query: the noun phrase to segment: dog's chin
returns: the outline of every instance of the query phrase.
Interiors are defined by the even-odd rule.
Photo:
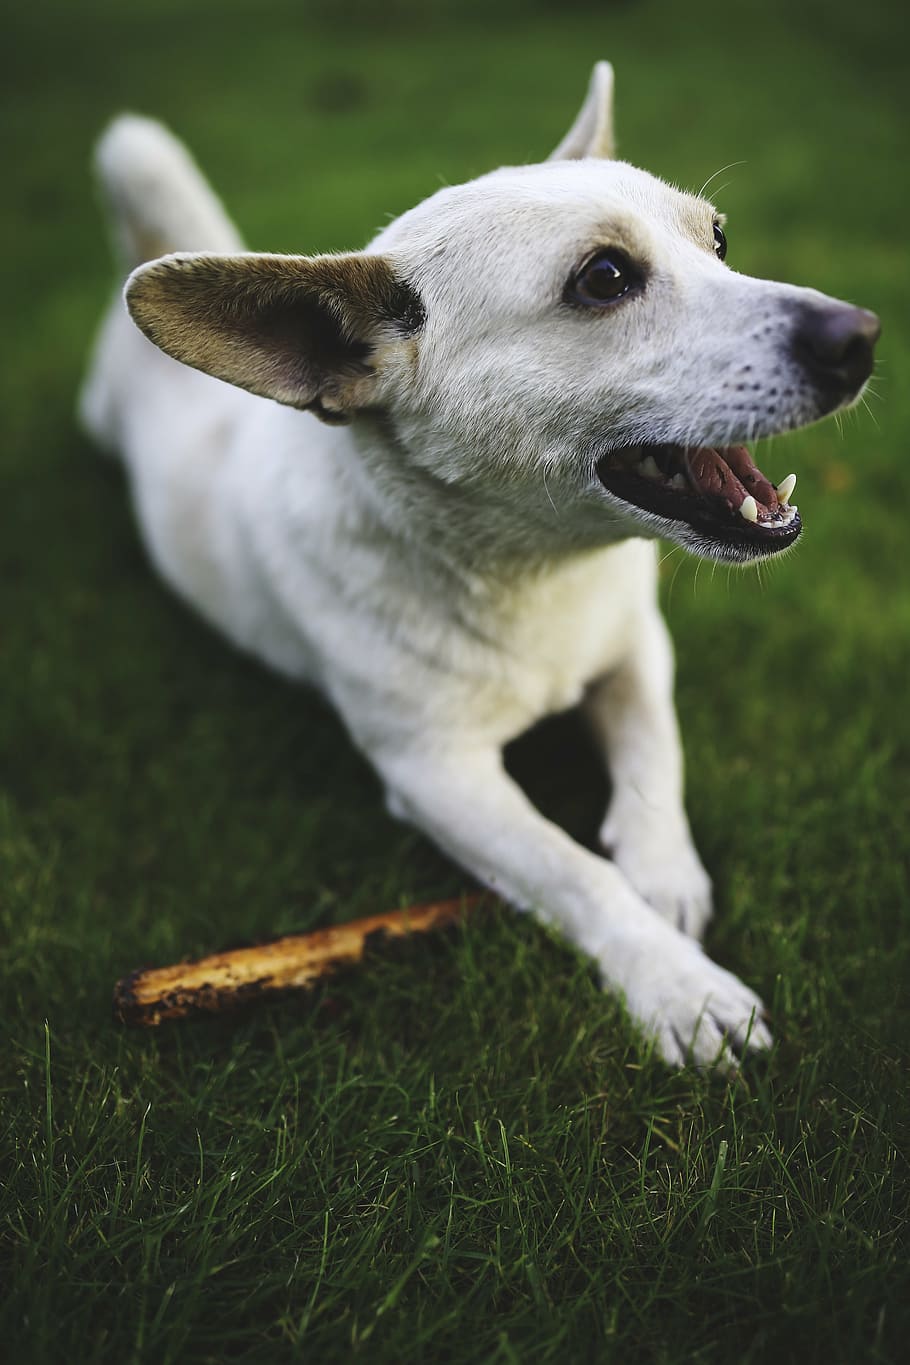
[[[803,529],[796,506],[789,501],[793,488],[787,480],[777,488],[758,468],[744,446],[688,447],[665,444],[628,446],[614,449],[597,460],[597,474],[604,489],[621,505],[637,514],[634,519],[653,534],[679,543],[692,552],[713,559],[741,563],[770,557],[792,547]]]

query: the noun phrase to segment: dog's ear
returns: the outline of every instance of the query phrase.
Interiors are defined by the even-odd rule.
[[[298,408],[308,408],[327,421],[347,421],[356,408],[369,405],[375,388],[375,354],[380,344],[415,332],[424,318],[416,291],[397,277],[389,261],[382,256],[353,253],[312,257],[253,254],[226,256],[175,254],[144,265],[131,274],[124,293],[134,321],[155,344],[179,361],[252,392]]]
[[[548,159],[611,158],[614,154],[613,111],[614,76],[612,66],[607,61],[599,61],[594,66],[585,100],[572,127]]]

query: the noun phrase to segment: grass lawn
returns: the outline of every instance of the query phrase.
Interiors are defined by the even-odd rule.
[[[86,0],[81,6],[22,5],[6,26],[3,364],[0,463],[0,1028],[0,1338],[16,1362],[575,1362],[888,1362],[908,1358],[908,896],[910,395],[900,380],[910,361],[905,18],[899,4],[770,0],[703,9],[668,1],[336,4]],[[315,995],[243,1017],[127,1034],[110,1022],[112,982],[131,968],[469,889],[468,878],[384,813],[377,783],[324,703],[233,653],[158,584],[141,550],[118,468],[97,458],[73,425],[74,392],[112,274],[86,167],[94,136],[122,106],[160,115],[188,140],[255,246],[283,251],[350,247],[441,183],[548,153],[573,117],[595,56],[616,64],[623,155],[692,189],[730,162],[711,190],[727,214],[732,266],[810,285],[878,310],[885,326],[870,408],[763,448],[758,459],[777,477],[797,469],[806,531],[800,552],[761,573],[731,573],[670,556],[663,599],[677,643],[691,819],[718,898],[708,948],[771,1003],[778,1044],[767,1065],[737,1083],[669,1072],[647,1053],[616,1002],[598,992],[587,965],[530,920],[497,912],[441,937],[397,946]],[[560,718],[519,743],[510,761],[541,807],[583,838],[595,830],[606,792],[572,719]]]

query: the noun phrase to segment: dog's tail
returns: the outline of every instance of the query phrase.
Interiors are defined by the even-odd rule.
[[[177,251],[235,252],[244,250],[240,235],[184,146],[156,121],[125,113],[114,120],[100,139],[95,154],[95,169],[108,209],[117,250],[127,271],[150,259]]]
[[[97,144],[94,162],[119,262],[121,279],[141,263],[175,251],[206,251],[231,254],[245,249],[240,235],[186,149],[159,122],[126,113],[113,120]],[[79,402],[79,417],[85,429],[100,446],[115,450],[120,444],[120,415],[126,390],[137,366],[148,365],[148,345],[129,319],[119,292],[103,323]]]

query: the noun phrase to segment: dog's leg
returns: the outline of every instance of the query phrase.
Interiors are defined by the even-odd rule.
[[[770,1041],[757,996],[734,976],[713,963],[692,940],[670,926],[640,898],[614,865],[582,848],[538,812],[506,774],[499,752],[463,739],[440,746],[437,735],[423,747],[412,742],[393,753],[386,749],[371,755],[387,785],[390,810],[413,823],[490,888],[520,908],[532,910],[595,960],[606,985],[622,993],[631,1014],[671,1064],[682,1064],[688,1055],[703,1066],[719,1060],[732,1065],[732,1049],[767,1046]]]
[[[700,938],[711,915],[711,884],[693,844],[683,802],[683,767],[681,746],[673,702],[673,654],[668,634],[660,613],[652,609],[643,617],[631,651],[616,669],[588,689],[584,707],[604,747],[614,790],[600,836],[602,844],[637,891],[661,916],[690,935]]]

